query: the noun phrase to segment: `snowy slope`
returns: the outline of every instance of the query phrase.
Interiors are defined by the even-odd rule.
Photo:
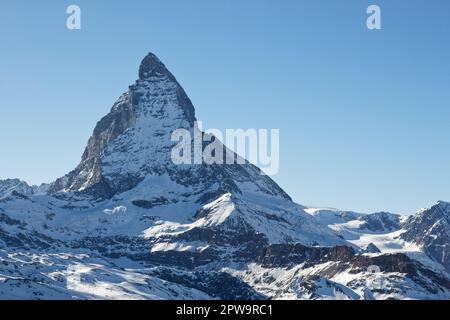
[[[149,53],[140,64],[139,78],[116,102],[109,113],[98,122],[88,142],[80,163],[74,170],[49,185],[31,186],[17,179],[0,181],[0,298],[13,299],[346,299],[399,298],[403,299],[450,298],[448,272],[445,268],[447,249],[437,250],[448,245],[448,205],[443,203],[420,216],[406,220],[397,215],[389,213],[364,214],[328,209],[307,208],[296,203],[271,179],[250,163],[230,165],[176,165],[171,160],[171,133],[180,127],[193,132],[196,124],[194,107],[179,83],[155,55]],[[375,276],[366,270],[374,264],[381,268]],[[384,289],[377,287],[377,281],[386,281]],[[436,253],[445,256],[439,261]],[[232,152],[221,145],[225,152]]]

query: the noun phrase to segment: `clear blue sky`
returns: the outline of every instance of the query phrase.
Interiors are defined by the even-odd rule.
[[[107,113],[115,100],[136,79],[139,62],[149,50],[158,55],[180,81],[196,107],[197,115],[206,128],[279,128],[281,137],[281,172],[273,178],[299,203],[371,212],[382,210],[409,213],[440,200],[450,200],[450,0],[402,0],[390,1],[372,0],[248,1],[172,0],[149,1],[51,0],[43,1],[1,0],[0,21],[1,58],[0,63],[0,178],[17,177],[32,183],[48,182],[64,174],[75,167],[96,122]],[[65,28],[66,6],[77,3],[82,9],[82,31],[70,31]],[[366,9],[369,4],[378,4],[382,10],[382,31],[369,31],[366,27]]]

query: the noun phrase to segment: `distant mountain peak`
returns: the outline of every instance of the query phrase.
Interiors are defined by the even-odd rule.
[[[143,80],[147,79],[152,76],[159,75],[170,75],[172,78],[173,76],[168,70],[166,67],[156,55],[152,53],[148,53],[147,55],[142,61],[139,68],[139,79]]]
[[[43,194],[47,193],[49,186],[48,184],[42,184],[38,186],[30,185],[26,182],[22,180],[18,179],[8,179],[4,180],[0,180],[0,199],[12,195],[10,194],[18,193],[24,195],[36,195]]]

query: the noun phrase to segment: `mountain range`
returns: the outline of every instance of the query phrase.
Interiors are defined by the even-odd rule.
[[[156,56],[150,53],[141,61],[138,80],[121,95],[108,114],[98,122],[77,168],[51,183],[33,187],[18,179],[0,180],[0,299],[251,299],[450,299],[450,203],[441,201],[432,207],[408,216],[385,212],[366,214],[327,208],[312,208],[295,203],[287,193],[257,167],[250,163],[226,165],[214,164],[174,164],[171,159],[171,151],[175,144],[171,138],[172,131],[181,128],[193,132],[196,125],[195,107],[174,76]],[[222,145],[224,152],[232,152]]]

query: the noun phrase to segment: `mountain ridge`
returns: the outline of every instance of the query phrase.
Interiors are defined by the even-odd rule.
[[[294,203],[288,194],[258,168],[250,163],[225,165],[208,164],[176,165],[171,161],[170,151],[176,143],[170,139],[172,131],[181,128],[192,132],[195,128],[195,108],[174,76],[156,56],[150,53],[142,61],[139,68],[139,78],[116,102],[109,113],[98,122],[88,142],[79,165],[72,171],[49,185],[31,187],[19,180],[0,181],[0,262],[7,267],[0,271],[0,297],[49,298],[90,298],[241,299],[291,298],[300,299],[407,299],[450,298],[450,286],[446,259],[439,259],[439,247],[447,242],[448,223],[438,211],[448,209],[444,202],[405,221],[390,213],[361,214],[328,210],[322,212]],[[443,237],[428,233],[430,220],[438,224]],[[371,273],[372,265],[377,265],[381,272]],[[224,283],[229,284],[231,290],[223,291]],[[223,152],[232,152],[222,144]]]

